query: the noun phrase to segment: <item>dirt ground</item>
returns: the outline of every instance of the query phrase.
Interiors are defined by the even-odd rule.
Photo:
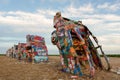
[[[104,71],[102,70],[96,71],[95,76],[93,78],[85,77],[87,76],[79,77],[77,79],[73,79],[70,77],[74,75],[71,74],[62,72],[58,69],[62,68],[60,66],[60,61],[59,56],[49,56],[49,62],[45,63],[42,62],[37,64],[27,63],[26,63],[22,61],[21,62],[15,59],[4,56],[0,56],[0,80],[120,80],[120,74],[116,74],[116,73]],[[112,69],[117,69],[119,68],[120,70],[120,58],[109,58],[110,62],[112,66]]]

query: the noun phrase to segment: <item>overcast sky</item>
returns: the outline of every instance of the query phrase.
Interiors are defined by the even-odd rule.
[[[56,12],[60,11],[62,14],[62,16],[75,20],[81,20],[92,32],[98,39],[100,44],[101,44],[106,54],[120,54],[120,0],[0,0],[0,53],[5,53],[6,50],[19,42],[26,42],[26,35],[28,34],[39,35],[45,37],[46,44],[48,48],[49,54],[58,54],[58,49],[53,45],[52,44],[50,38],[51,40],[51,32],[54,30],[53,25],[53,16],[54,16]]]

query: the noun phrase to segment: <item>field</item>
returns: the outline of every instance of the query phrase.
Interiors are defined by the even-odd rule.
[[[60,71],[61,66],[60,65],[60,61],[59,56],[49,56],[49,62],[45,63],[42,62],[37,64],[28,63],[22,62],[24,61],[19,61],[15,59],[4,56],[0,56],[0,80],[120,80],[120,74],[118,74],[111,72],[100,70],[96,71],[95,76],[93,78],[85,77],[87,76],[80,77],[76,79],[73,79],[71,78],[72,74],[66,73]],[[119,68],[120,70],[120,58],[114,57],[110,57],[109,59],[112,66],[112,69],[117,69]]]

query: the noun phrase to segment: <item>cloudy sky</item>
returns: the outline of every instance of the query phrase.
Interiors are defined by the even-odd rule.
[[[39,35],[45,37],[46,44],[48,48],[49,54],[58,54],[58,50],[57,50],[56,46],[52,45],[51,41],[50,40],[51,36],[51,32],[54,30],[53,25],[53,16],[54,16],[56,12],[61,11],[62,15],[62,16],[75,20],[82,20],[83,24],[85,24],[99,40],[99,44],[101,44],[106,54],[120,54],[120,0],[0,0],[0,53],[5,53],[6,50],[15,44],[16,44],[19,42],[26,42],[26,35],[28,34]]]

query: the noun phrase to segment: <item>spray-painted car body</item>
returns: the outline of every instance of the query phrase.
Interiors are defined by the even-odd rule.
[[[79,74],[77,75],[82,76],[81,66],[82,62],[86,62],[86,60],[88,64],[85,64],[84,66],[85,68],[89,68],[90,72],[90,76],[93,76],[95,72],[95,68],[98,67],[101,69],[103,69],[103,66],[101,61],[100,56],[98,53],[97,49],[94,45],[90,37],[91,35],[99,47],[99,45],[97,39],[87,27],[80,22],[82,21],[75,21],[62,17],[60,13],[56,13],[56,15],[54,17],[54,28],[57,29],[53,31],[51,35],[52,35],[52,36],[51,40],[53,44],[57,46],[59,50],[63,71],[68,72],[75,74]],[[108,69],[110,69],[110,66],[108,61],[106,57],[105,58],[108,65]],[[102,48],[100,48],[103,54],[104,55],[105,55],[102,50]],[[88,65],[89,67],[85,66]]]
[[[44,61],[48,61],[48,52],[46,44],[45,46],[45,41],[43,37],[35,35],[27,35],[26,38],[27,38],[27,42],[28,46],[31,46],[31,51],[34,55],[34,61],[38,63],[39,62]]]

